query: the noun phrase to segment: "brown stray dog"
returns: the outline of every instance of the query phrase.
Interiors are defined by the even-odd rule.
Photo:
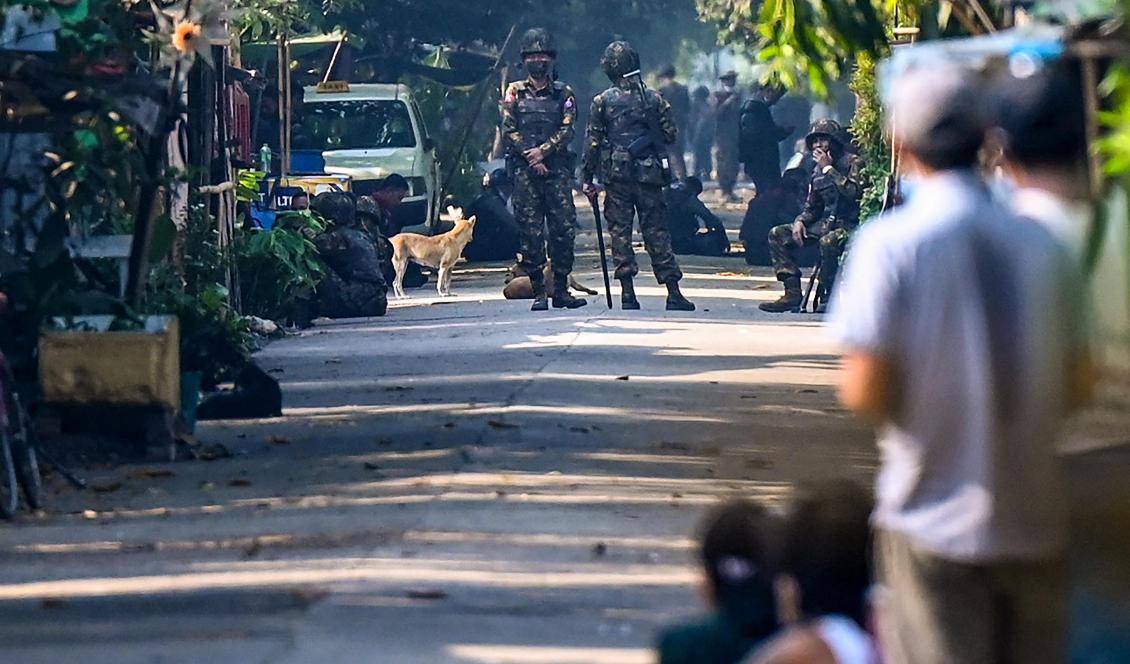
[[[459,260],[465,247],[472,240],[476,217],[464,219],[462,210],[458,208],[447,208],[455,224],[454,228],[449,232],[431,237],[412,233],[402,233],[389,238],[393,248],[393,266],[396,274],[394,282],[394,293],[397,298],[406,297],[403,285],[404,275],[410,260],[422,266],[438,269],[437,291],[440,297],[451,296],[450,283],[453,267]]]
[[[521,275],[513,278],[505,284],[503,294],[505,299],[511,300],[526,299],[533,299],[534,295],[530,278],[526,275]],[[543,272],[547,293],[552,293],[554,288],[554,276],[551,262],[547,262]],[[570,289],[590,295],[597,295],[598,292],[579,284],[571,274],[568,283]]]

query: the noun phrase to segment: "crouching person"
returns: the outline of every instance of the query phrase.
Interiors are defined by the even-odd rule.
[[[733,664],[740,661],[778,628],[765,537],[769,517],[761,507],[744,500],[737,500],[722,505],[707,517],[702,535],[701,558],[705,573],[704,596],[713,613],[699,621],[669,628],[660,635],[658,647],[660,664]]]
[[[357,217],[355,200],[347,193],[333,192],[320,194],[313,200],[313,209],[332,224],[328,230],[314,240],[320,256],[326,267],[324,278],[317,290],[317,314],[329,318],[351,318],[383,316],[387,309],[387,285],[382,273],[377,241],[365,229]]]

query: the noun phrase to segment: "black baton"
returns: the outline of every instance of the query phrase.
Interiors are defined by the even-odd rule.
[[[610,278],[608,268],[599,201],[599,193],[597,192],[588,197],[593,210],[596,228],[599,252],[608,309],[611,310],[613,306],[610,283]]]

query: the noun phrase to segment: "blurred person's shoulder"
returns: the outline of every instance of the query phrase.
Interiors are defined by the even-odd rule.
[[[818,630],[811,626],[801,626],[785,630],[758,649],[748,658],[744,660],[744,664],[838,664],[835,654],[821,636]]]
[[[668,627],[660,633],[658,641],[659,664],[699,664],[703,662],[731,662],[738,661],[757,646],[757,640],[743,637],[730,622],[719,616],[709,616],[696,621]]]

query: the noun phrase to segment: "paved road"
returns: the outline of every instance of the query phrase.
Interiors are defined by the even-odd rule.
[[[439,300],[420,290],[381,319],[325,324],[271,345],[258,358],[284,384],[285,416],[277,420],[205,425],[199,435],[234,451],[234,458],[205,462],[89,469],[100,492],[75,493],[55,482],[52,512],[0,530],[0,656],[3,662],[130,662],[630,663],[650,661],[648,648],[659,625],[697,611],[693,533],[703,508],[730,494],[777,502],[797,478],[841,473],[868,482],[876,463],[870,437],[834,401],[835,358],[815,317],[761,315],[755,305],[777,294],[768,272],[730,260],[687,261],[686,292],[701,308],[693,315],[665,313],[659,288],[641,279],[643,311],[625,315],[596,304],[574,312],[529,313],[527,303],[500,300],[502,266],[479,266],[456,271],[454,298]],[[581,281],[599,284],[594,254],[580,259]]]

